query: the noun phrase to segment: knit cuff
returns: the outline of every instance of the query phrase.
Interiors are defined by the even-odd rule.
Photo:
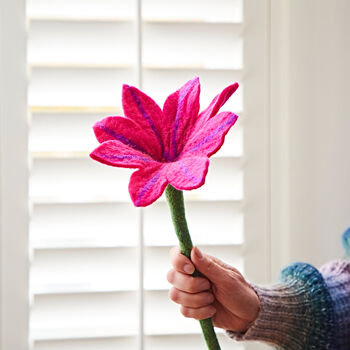
[[[322,276],[317,269],[308,264],[302,263],[296,263],[289,266],[282,271],[279,283],[269,288],[255,285],[252,285],[260,300],[261,306],[259,314],[257,318],[249,328],[244,332],[227,331],[227,334],[232,338],[239,341],[246,340],[264,341],[274,346],[278,349],[293,350],[318,349],[332,349],[332,344],[334,344],[334,328],[335,320],[332,300]]]
[[[347,259],[341,259],[329,262],[321,267],[320,271],[326,283],[333,302],[337,323],[336,346],[335,344],[334,349],[341,350],[350,350],[350,258]]]

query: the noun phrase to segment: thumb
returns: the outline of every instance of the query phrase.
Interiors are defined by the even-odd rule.
[[[222,279],[222,275],[225,271],[225,268],[219,264],[210,256],[200,251],[198,247],[194,247],[191,252],[191,259],[197,270],[199,271],[206,277],[213,282],[218,282]]]

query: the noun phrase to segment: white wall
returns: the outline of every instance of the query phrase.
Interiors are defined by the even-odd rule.
[[[272,171],[274,176],[285,175],[284,180],[277,180],[278,184],[272,197],[272,208],[278,208],[272,214],[272,223],[279,222],[274,228],[274,236],[282,233],[284,246],[281,250],[275,245],[275,255],[280,254],[279,259],[282,265],[293,261],[304,261],[319,265],[330,259],[341,257],[343,253],[340,241],[340,235],[350,224],[350,47],[350,0],[294,0],[284,2],[283,8],[279,10],[284,22],[274,29],[280,28],[281,32],[272,34],[272,64],[275,57],[281,58],[276,66],[271,65],[271,69],[275,91],[272,95],[272,112],[274,112],[274,96],[282,98],[282,103],[272,116],[272,123],[279,118],[282,125],[271,129],[276,140],[279,136],[280,150],[276,151],[277,143],[272,143],[272,155],[277,154],[272,160]],[[282,224],[275,216],[280,214],[284,221]]]

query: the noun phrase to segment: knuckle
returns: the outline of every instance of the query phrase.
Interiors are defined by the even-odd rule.
[[[184,264],[181,258],[176,257],[173,262],[173,266],[175,270],[181,272],[183,271],[182,266]]]
[[[192,306],[196,308],[198,308],[202,306],[203,306],[203,304],[201,298],[194,298],[192,301]]]
[[[197,320],[201,320],[207,318],[208,318],[205,313],[206,312],[202,310],[198,310],[194,316],[193,318],[195,318]]]
[[[196,278],[192,277],[191,276],[188,282],[188,286],[189,292],[194,293],[196,293],[198,290],[198,282]]]
[[[188,307],[194,308],[198,308],[202,306],[203,306],[203,302],[201,300],[200,296],[197,294],[193,294],[188,296],[187,297],[184,301],[184,305]]]
[[[197,308],[200,308],[206,306],[207,304],[204,299],[199,299],[201,300],[197,300],[195,304],[196,309]]]
[[[175,288],[171,288],[169,292],[169,297],[172,301],[177,302],[179,301],[179,293],[177,289]]]
[[[213,302],[211,295],[208,293],[200,293],[197,297],[194,302],[195,307],[198,308],[204,307]]]
[[[203,295],[203,303],[201,304],[205,305],[208,305],[214,302],[214,298],[213,294],[209,293],[205,293],[207,294]]]
[[[211,272],[212,270],[213,272],[214,267],[214,263],[211,259],[207,259],[207,267],[206,265],[207,271]]]
[[[194,318],[195,319],[199,321],[203,319],[208,318],[200,315],[195,315]]]
[[[238,275],[242,276],[239,270],[236,268],[232,266],[230,267],[233,272]]]
[[[196,319],[199,320],[206,319],[212,317],[215,313],[215,309],[212,307],[206,307],[202,309],[201,309],[197,316],[196,314]]]
[[[205,275],[210,276],[216,276],[218,271],[218,268],[216,262],[209,258],[207,258],[206,264],[206,268]]]
[[[237,284],[241,284],[241,283],[245,282],[245,280],[243,276],[238,272],[234,271],[232,271],[230,275],[231,280],[235,283]]]
[[[184,317],[190,318],[192,317],[191,314],[190,309],[187,308],[182,306],[181,308],[181,312]]]
[[[241,282],[239,275],[231,271],[230,271],[225,274],[222,277],[220,285],[220,289],[224,290],[228,292],[234,288],[236,288],[240,286]]]
[[[174,269],[172,269],[168,271],[167,276],[167,281],[172,284],[173,284],[174,280],[174,276],[175,272]]]

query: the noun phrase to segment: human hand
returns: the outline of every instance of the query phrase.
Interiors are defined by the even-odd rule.
[[[194,318],[198,320],[212,317],[214,326],[229,330],[241,332],[247,329],[252,322],[256,319],[260,309],[260,301],[254,290],[244,278],[240,272],[236,269],[214,257],[201,252],[196,246],[191,251],[191,262],[186,256],[182,255],[178,247],[175,247],[170,250],[171,261],[173,268],[168,272],[167,279],[173,286],[169,292],[170,299],[181,305],[181,313],[186,317]],[[191,276],[195,268],[202,273],[203,277],[195,277]]]

